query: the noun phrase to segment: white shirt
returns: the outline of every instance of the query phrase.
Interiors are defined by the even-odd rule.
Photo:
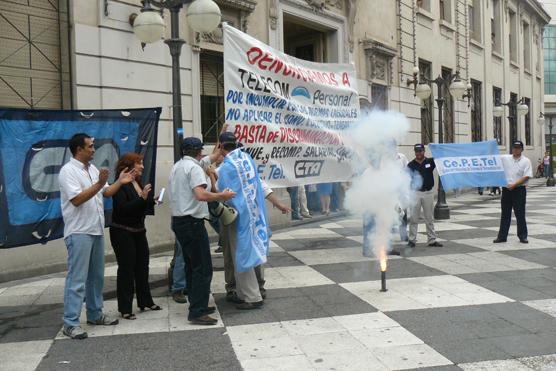
[[[261,179],[261,184],[263,192],[263,195],[265,199],[272,193],[273,193],[273,191],[264,180]]]
[[[531,161],[526,157],[522,155],[516,159],[511,155],[502,155],[501,158],[507,181],[510,185],[514,183],[521,178],[525,176],[532,177],[532,168]],[[527,186],[528,181],[522,184]]]
[[[191,216],[195,218],[201,219],[209,217],[208,205],[206,202],[197,200],[193,191],[193,189],[199,186],[205,186],[208,191],[211,187],[211,181],[206,175],[202,167],[202,163],[193,158],[185,155],[181,160],[176,163],[172,168],[169,180],[170,204],[171,212],[172,216]]]
[[[407,166],[409,162],[406,156],[402,153],[397,153],[396,158],[396,159],[403,169],[405,169]]]
[[[77,233],[82,234],[99,235],[103,235],[104,223],[105,222],[104,215],[103,192],[108,187],[107,183],[93,198],[76,207],[70,201],[85,190],[97,183],[99,179],[99,171],[92,163],[87,167],[81,162],[72,157],[69,162],[64,165],[60,171],[58,181],[59,179],[61,205],[64,224],[64,237]]]

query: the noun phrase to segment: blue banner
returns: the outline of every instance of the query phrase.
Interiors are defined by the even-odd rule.
[[[71,157],[68,145],[69,139],[76,133],[84,132],[94,138],[96,151],[93,162],[97,168],[105,167],[111,170],[109,182],[113,182],[115,166],[120,156],[128,152],[136,152],[144,155],[144,166],[143,181],[151,183],[154,188],[156,155],[157,130],[160,113],[160,108],[89,111],[65,111],[0,109],[0,249],[45,242],[63,237],[63,225],[59,195],[58,175],[61,168]],[[110,199],[105,199],[106,222],[110,221],[112,204]]]
[[[495,140],[489,141],[455,144],[451,143],[447,144],[429,144],[443,187],[447,190],[459,188],[501,186],[506,186],[507,182],[504,171],[503,165],[498,150],[498,146]]]
[[[266,262],[268,253],[269,243],[268,229],[266,218],[266,206],[261,183],[253,159],[239,148],[228,154],[219,169],[218,187],[220,191],[229,188],[237,195],[226,203],[238,211],[236,222],[237,231],[236,252],[236,268],[238,272],[244,272],[251,268]]]

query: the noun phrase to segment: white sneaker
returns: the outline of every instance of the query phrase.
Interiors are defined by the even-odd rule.
[[[97,320],[93,321],[87,320],[87,324],[94,325],[117,325],[119,322],[119,320],[115,318],[112,318],[104,314]]]
[[[84,339],[88,337],[88,335],[80,326],[68,327],[64,326],[63,329],[63,333],[64,335],[69,337],[72,339]]]

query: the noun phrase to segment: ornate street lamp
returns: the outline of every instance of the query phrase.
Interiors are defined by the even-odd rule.
[[[469,107],[471,96],[471,84],[466,85],[461,79],[458,72],[445,78],[440,76],[433,81],[423,77],[419,78],[419,70],[416,65],[413,70],[413,79],[408,80],[407,85],[414,85],[414,96],[416,96],[421,100],[426,100],[432,95],[431,83],[437,84],[438,96],[435,100],[437,103],[439,112],[438,119],[439,126],[438,131],[438,143],[444,143],[443,128],[443,118],[442,111],[445,100],[442,96],[442,86],[448,86],[449,93],[456,99],[468,98],[468,105]],[[439,179],[438,186],[438,191],[437,202],[434,209],[434,219],[450,219],[450,214],[449,206],[446,201],[446,195],[443,189],[442,183]]]
[[[549,125],[549,151],[550,155],[549,164],[549,174],[546,185],[549,187],[552,187],[556,185],[556,180],[553,174],[553,160],[552,137],[552,130],[553,126],[552,121],[552,116],[546,115],[544,113],[540,112],[538,120],[538,123],[541,128],[544,128],[545,122],[545,117],[549,116],[548,117],[549,121],[548,127]]]
[[[143,6],[139,15],[132,14],[129,20],[136,36],[143,44],[147,44],[159,41],[164,37],[165,25],[162,15],[163,9],[169,9],[171,17],[171,38],[164,41],[169,47],[172,58],[173,132],[174,162],[181,158],[180,148],[182,125],[182,107],[181,98],[180,65],[179,61],[182,45],[186,42],[179,36],[179,13],[183,6],[189,4],[186,18],[190,27],[197,32],[211,32],[219,25],[221,18],[221,13],[217,4],[211,0],[141,0]]]

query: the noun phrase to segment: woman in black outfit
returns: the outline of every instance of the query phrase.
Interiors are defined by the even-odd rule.
[[[147,308],[151,310],[161,310],[161,307],[153,302],[148,281],[149,277],[149,250],[144,222],[147,208],[154,204],[150,183],[142,187],[141,178],[143,170],[143,156],[136,153],[126,153],[118,162],[116,169],[116,177],[126,169],[135,169],[135,180],[129,184],[123,185],[113,197],[113,207],[112,222],[109,229],[111,243],[115,253],[118,265],[117,276],[117,290],[118,310],[124,319],[132,320],[137,318],[132,310],[133,297],[135,288],[138,306],[142,312]]]

